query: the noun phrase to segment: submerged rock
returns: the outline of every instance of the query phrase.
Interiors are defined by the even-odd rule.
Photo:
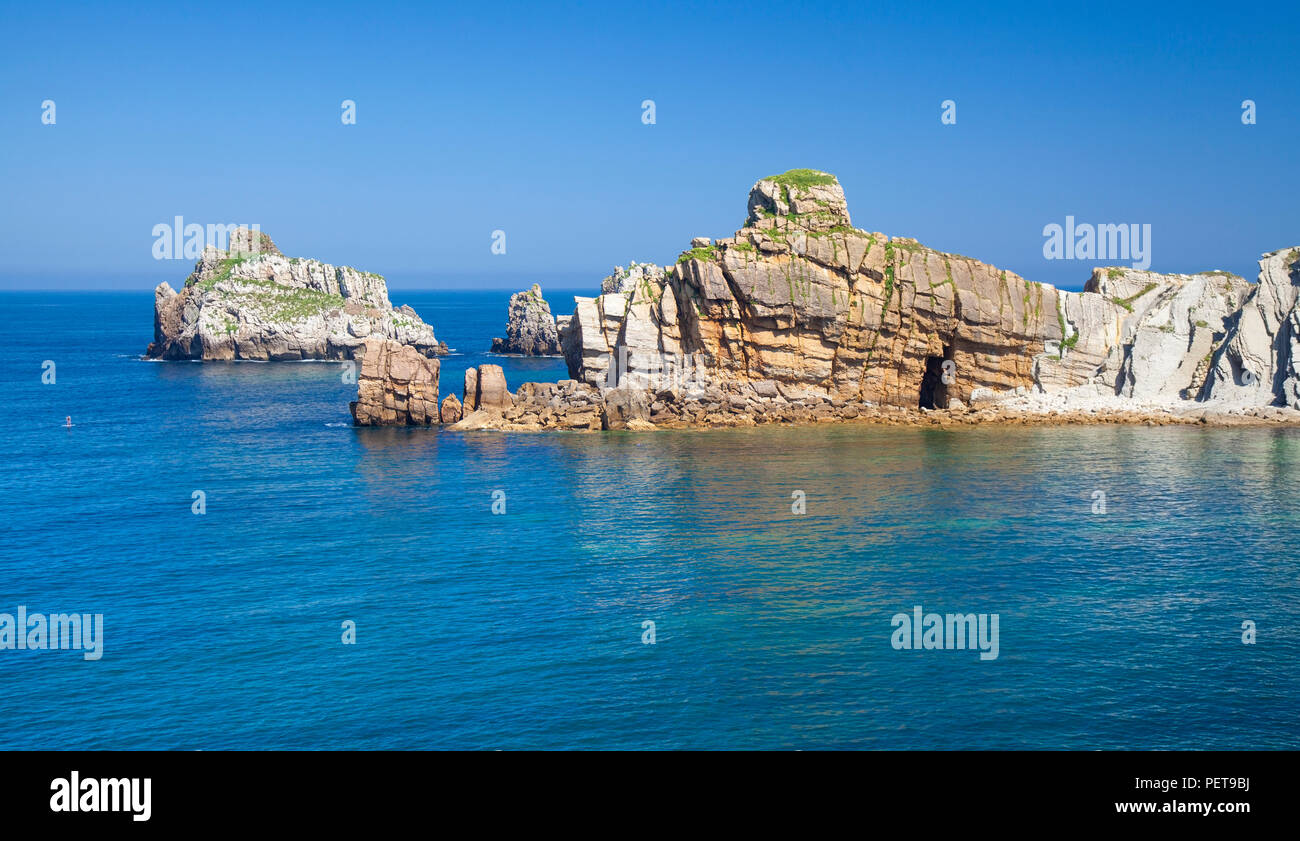
[[[493,338],[491,352],[529,355],[555,355],[561,352],[556,320],[552,315],[549,306],[543,297],[540,285],[535,284],[529,289],[512,295],[509,302],[508,319],[505,338]]]
[[[310,259],[286,258],[266,235],[243,228],[231,233],[228,251],[207,247],[180,292],[164,282],[155,289],[155,337],[145,353],[152,358],[173,359],[234,360],[348,359],[353,357],[368,337],[381,336],[430,356],[447,351],[411,307],[392,308],[383,277],[348,267],[337,267]]]

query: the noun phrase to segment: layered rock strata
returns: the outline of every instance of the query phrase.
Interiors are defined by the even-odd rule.
[[[831,174],[796,170],[759,181],[750,192],[746,224],[730,238],[695,238],[673,267],[639,264],[606,278],[600,295],[576,298],[574,312],[557,330],[571,378],[557,383],[525,383],[512,396],[497,365],[467,370],[463,401],[442,415],[456,429],[629,429],[748,426],[767,423],[867,422],[925,424],[1111,422],[1219,424],[1298,422],[1300,394],[1300,248],[1265,254],[1258,285],[1226,272],[1162,274],[1127,268],[1096,268],[1081,292],[1065,292],[964,256],[937,251],[912,240],[854,228],[841,187]]]

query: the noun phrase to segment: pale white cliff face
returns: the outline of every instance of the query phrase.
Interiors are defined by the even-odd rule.
[[[232,251],[207,248],[179,293],[163,282],[155,291],[155,340],[147,353],[163,358],[287,360],[352,358],[368,337],[383,337],[432,355],[440,348],[432,330],[410,307],[392,308],[382,276],[312,260],[284,257],[266,237],[268,248],[252,254],[234,247],[243,241],[232,235]]]
[[[1276,403],[1300,409],[1300,315],[1297,311],[1297,292],[1300,287],[1300,248],[1289,248],[1265,254],[1260,261],[1259,281],[1232,325],[1226,340],[1214,357],[1206,388],[1208,399],[1250,405],[1266,405]]]

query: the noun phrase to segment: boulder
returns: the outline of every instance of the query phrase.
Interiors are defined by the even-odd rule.
[[[503,369],[498,365],[480,365],[477,371],[475,409],[485,409],[504,410],[515,404],[507,386]]]
[[[650,416],[651,396],[646,390],[631,388],[620,388],[605,390],[602,417],[602,424],[604,429],[625,429],[633,420],[648,421]]]
[[[459,422],[463,417],[462,403],[452,394],[446,397],[443,401],[439,412],[440,422],[443,424],[453,424]]]

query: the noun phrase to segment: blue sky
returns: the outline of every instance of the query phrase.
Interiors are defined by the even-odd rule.
[[[1300,243],[1294,176],[1300,137],[1300,73],[1292,45],[1293,7],[1106,4],[691,4],[244,4],[75,5],[3,2],[5,45],[0,54],[0,288],[150,288],[161,280],[183,281],[190,261],[154,261],[152,228],[179,215],[198,223],[256,222],[288,253],[385,273],[394,287],[517,287],[530,281],[584,287],[630,259],[669,262],[697,235],[728,236],[744,221],[746,192],[756,179],[794,167],[823,168],[841,177],[855,225],[971,256],[1065,288],[1079,288],[1092,263],[1043,259],[1043,226],[1073,216],[1080,222],[1151,224],[1154,271],[1235,270],[1254,280],[1259,253]],[[1242,100],[1257,102],[1257,125],[1242,125]],[[357,125],[340,122],[343,99],[356,101]],[[941,102],[957,103],[957,124],[941,125]],[[41,102],[55,100],[57,124],[41,124]],[[492,231],[506,231],[506,254],[491,253]],[[643,125],[641,102],[655,100],[656,124]]]

